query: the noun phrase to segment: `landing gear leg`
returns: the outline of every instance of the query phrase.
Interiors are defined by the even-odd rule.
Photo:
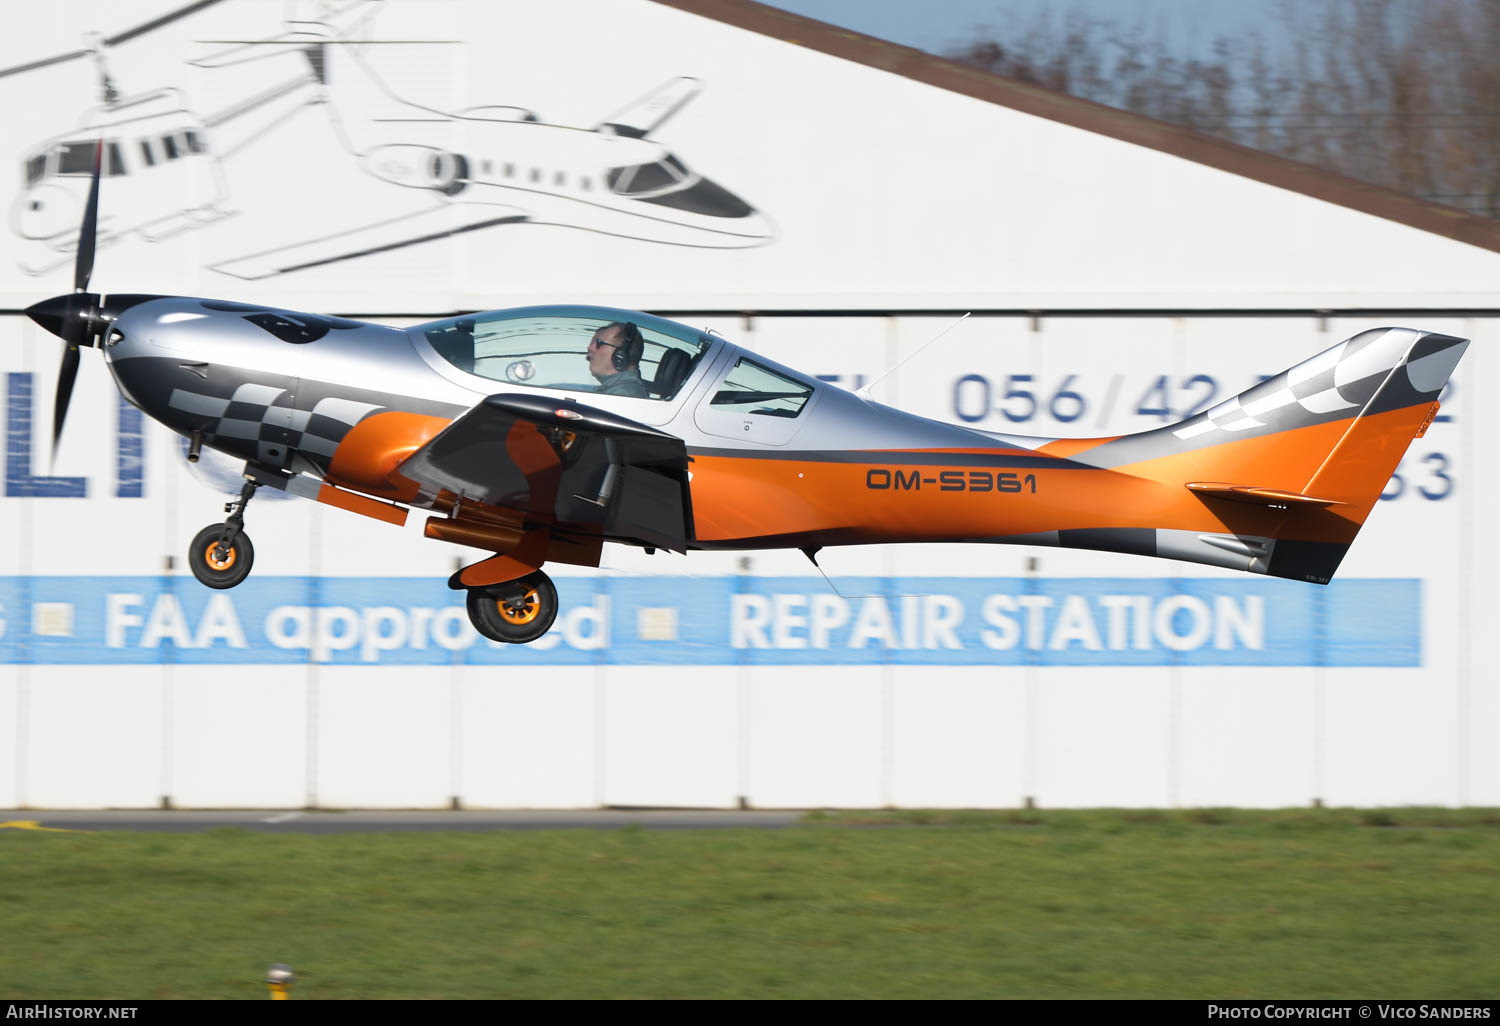
[[[259,485],[248,480],[242,488],[238,499],[225,505],[225,511],[230,514],[226,522],[208,526],[197,534],[190,546],[188,556],[189,567],[199,581],[211,588],[225,589],[234,587],[247,577],[253,565],[254,550],[249,538],[244,532],[244,511]]]
[[[486,638],[504,643],[523,644],[534,641],[544,635],[554,622],[558,608],[556,588],[546,574],[538,570],[517,580],[494,586],[469,589],[467,601],[468,614],[475,629]]]

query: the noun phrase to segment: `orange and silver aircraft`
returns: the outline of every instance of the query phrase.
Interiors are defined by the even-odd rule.
[[[1467,340],[1402,327],[1367,330],[1182,423],[1123,437],[1077,439],[1025,438],[977,431],[900,412],[756,355],[716,335],[647,314],[588,306],[527,307],[459,316],[403,329],[321,315],[199,298],[89,293],[97,216],[99,152],[77,251],[74,292],[32,305],[27,315],[65,341],[54,418],[54,445],[62,429],[82,347],[97,347],[126,399],[190,441],[189,461],[206,446],[244,461],[244,485],[226,520],[206,527],[189,543],[189,568],[209,588],[232,588],[249,574],[254,556],[243,513],[258,488],[269,487],[398,525],[415,509],[430,511],[425,536],[494,553],[452,574],[477,631],[499,642],[526,643],[545,634],[557,611],[556,591],[543,569],[548,562],[598,566],[604,542],[674,550],[799,548],[811,558],[825,545],[944,541],[1046,545],[1145,554],[1324,584],[1329,581],[1411,441],[1425,431]]]

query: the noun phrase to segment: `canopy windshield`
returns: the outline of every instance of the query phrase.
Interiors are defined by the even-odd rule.
[[[709,339],[687,327],[629,312],[587,308],[566,312],[535,308],[529,311],[502,311],[447,319],[410,329],[451,365],[469,374],[515,385],[665,401],[676,397],[708,348]],[[614,345],[604,344],[619,337],[624,324],[633,324],[642,338],[638,362],[626,346],[617,358]]]

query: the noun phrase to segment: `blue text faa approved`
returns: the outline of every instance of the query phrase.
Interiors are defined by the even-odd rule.
[[[185,576],[126,577],[0,576],[0,662],[46,664],[229,664],[320,663],[362,665],[472,664],[773,665],[811,664],[1052,665],[1419,666],[1422,660],[1422,591],[1416,579],[1351,579],[1323,587],[1263,578],[841,578],[835,590],[820,578],[627,576],[557,577],[560,611],[552,631],[531,646],[507,646],[484,641],[470,626],[461,594],[429,578],[253,577],[233,591],[210,591]]]

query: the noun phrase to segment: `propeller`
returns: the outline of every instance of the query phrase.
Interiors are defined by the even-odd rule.
[[[65,422],[80,359],[79,348],[84,345],[93,346],[109,324],[100,312],[100,296],[87,291],[95,260],[99,187],[101,175],[103,143],[101,138],[96,145],[90,188],[76,251],[73,293],[45,300],[27,309],[26,314],[45,329],[63,339],[65,344],[61,361],[54,411],[53,449],[54,455]]]

